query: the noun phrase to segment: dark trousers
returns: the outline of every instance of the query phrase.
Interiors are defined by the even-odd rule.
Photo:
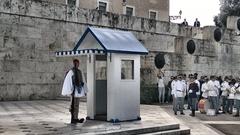
[[[234,99],[227,99],[227,112],[232,113],[233,111]]]
[[[215,96],[211,96],[208,98],[210,105],[210,109],[214,109],[217,114],[218,111],[218,102],[217,104],[218,99],[217,98],[219,97]]]
[[[176,114],[178,110],[182,113],[183,113],[184,101],[184,97],[175,97],[175,101],[173,105],[174,107],[174,111]]]
[[[197,108],[197,100],[199,99],[195,98],[191,98],[190,96],[189,100],[190,106],[192,111],[193,109],[195,111]]]
[[[74,106],[73,111],[74,109],[73,115],[73,119],[78,119],[79,107],[80,98],[76,98],[75,96],[74,101],[74,103],[73,108]],[[71,103],[72,103],[72,97],[71,99]],[[70,106],[71,109],[71,104]]]
[[[236,100],[236,106],[235,106],[237,110],[236,115],[239,115],[240,105],[240,100]]]
[[[222,102],[222,108],[223,112],[227,112],[227,96],[221,96]]]

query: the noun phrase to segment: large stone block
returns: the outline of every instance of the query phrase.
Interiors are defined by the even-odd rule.
[[[61,20],[66,20],[67,18],[67,14],[66,16],[67,10],[67,6],[66,5],[58,4],[54,4],[54,19]]]
[[[4,45],[4,37],[2,36],[0,36],[0,48],[3,48],[4,47],[3,43]]]
[[[42,1],[28,0],[26,0],[25,5],[25,14],[29,16],[37,17],[41,17],[42,15],[41,16],[42,5],[41,7]]]
[[[25,60],[27,61],[20,61],[20,71],[23,72],[31,73],[32,72],[36,72],[36,62],[34,61],[29,61]]]
[[[24,85],[20,85],[20,91],[19,89],[20,92],[19,99],[24,100],[29,100],[38,99],[37,96],[37,90],[40,90],[35,88],[35,90],[33,86],[34,85],[28,84],[22,84]]]
[[[75,10],[76,13],[75,13],[77,17],[77,22],[88,23],[90,20],[91,19],[89,13],[90,15],[90,10],[81,9],[77,8],[79,9]],[[69,19],[70,21],[70,18]]]
[[[77,11],[78,13],[78,8],[73,7],[69,6],[67,6],[66,16],[66,20],[69,21],[73,22],[77,22],[77,15],[78,17]]]
[[[7,89],[7,85],[5,84],[0,84],[0,92],[1,90],[0,97],[0,101],[2,101],[6,100],[7,96],[8,98],[7,93],[8,93]]]
[[[39,61],[41,62],[37,62],[36,65],[36,72],[49,72],[50,68],[50,62],[46,61],[47,62]]]
[[[21,15],[25,14],[26,10],[25,7],[26,9],[25,4],[26,1],[25,0],[11,0],[11,13],[16,14],[23,14]]]
[[[42,6],[41,12],[41,16],[45,18],[54,18],[55,14],[55,6],[54,5],[56,4],[47,2],[42,2],[41,6]]]
[[[227,28],[235,31],[236,32],[240,32],[240,17],[236,16],[228,16],[227,19]]]
[[[32,60],[41,59],[38,57],[38,53],[40,52],[36,52],[35,49],[27,50],[28,49],[13,48],[12,50],[11,48],[11,53],[12,53],[10,58],[13,60],[19,60],[20,57],[21,59],[22,60]]]
[[[8,78],[8,72],[3,72],[3,70],[0,70],[0,85],[7,84]],[[1,61],[0,63],[1,65]]]
[[[8,83],[7,88],[4,92],[3,90],[3,94],[0,94],[4,96],[3,99],[6,100],[21,100],[20,97],[21,96],[20,89],[20,85],[16,84],[9,84]]]
[[[4,60],[3,63],[3,71],[8,72],[19,72],[20,70],[20,60]]]
[[[1,0],[0,3],[0,11],[6,13],[10,13],[11,9],[11,0]]]

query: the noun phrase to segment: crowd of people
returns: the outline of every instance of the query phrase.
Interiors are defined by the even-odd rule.
[[[236,107],[236,114],[232,115],[235,117],[239,117],[240,101],[240,79],[232,76],[225,76],[223,80],[221,76],[201,76],[198,80],[198,74],[196,73],[188,75],[184,74],[180,74],[176,76],[171,76],[171,79],[166,86],[163,84],[163,79],[164,75],[163,72],[159,72],[157,76],[159,81],[158,80],[159,99],[160,103],[169,102],[173,102],[173,110],[176,116],[179,110],[181,115],[184,115],[184,108],[185,100],[188,107],[186,108],[191,110],[190,116],[195,116],[195,111],[199,110],[198,106],[200,100],[206,100],[209,104],[209,111],[210,109],[214,112],[213,115],[217,115],[221,113],[226,113],[233,114],[233,108]]]

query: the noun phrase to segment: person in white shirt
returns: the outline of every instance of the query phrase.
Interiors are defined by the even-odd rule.
[[[215,81],[214,82],[216,87],[218,91],[216,92],[218,92],[217,95],[217,103],[218,109],[217,113],[218,115],[219,111],[221,105],[220,100],[220,95],[221,97],[220,92],[220,87],[221,87],[219,79],[218,81],[216,76],[215,78]]]
[[[230,114],[232,114],[233,110],[234,101],[236,90],[235,91],[235,86],[234,86],[236,82],[236,80],[234,79],[230,82],[229,86],[230,84],[230,88],[228,93],[227,106],[227,112]]]
[[[182,75],[181,77],[179,74],[178,79],[175,84],[173,89],[174,93],[175,101],[173,109],[174,107],[174,111],[175,115],[177,115],[178,107],[179,105],[179,110],[181,115],[185,115],[183,111],[184,103],[184,98],[186,94],[186,85],[182,80]]]
[[[210,105],[210,109],[214,109],[215,110],[215,114],[218,114],[218,106],[217,102],[218,94],[218,87],[215,82],[216,78],[215,80],[215,76],[210,76],[210,82],[209,80],[207,85],[209,90],[208,93],[208,98]]]
[[[174,95],[175,93],[174,88],[177,81],[177,77],[175,76],[174,75],[173,80],[171,83],[171,93],[172,99],[173,103],[172,101],[173,105],[173,111],[174,109],[176,99]]]
[[[79,105],[80,97],[86,96],[87,90],[88,92],[87,87],[84,75],[82,74],[81,70],[78,69],[80,63],[78,59],[74,59],[73,61],[74,67],[70,70],[67,73],[64,80],[62,91],[62,95],[65,96],[70,96],[71,98],[71,104],[70,108],[71,116],[71,123],[73,124],[80,123],[84,122],[84,118],[78,119]]]
[[[208,92],[209,90],[207,85],[209,80],[206,76],[204,79],[204,83],[202,85],[201,89],[202,93],[202,97],[205,99],[209,98],[208,97]]]
[[[163,79],[164,75],[164,73],[160,70],[158,74],[157,73],[158,80],[158,84],[159,98],[159,103],[164,103],[165,101],[165,87]]]
[[[228,91],[230,90],[229,81],[228,77],[227,76],[224,78],[224,82],[221,84],[221,88],[222,94],[221,93],[222,105],[222,111],[223,109],[222,113],[226,113],[227,111],[227,103]]]
[[[196,92],[197,96],[196,109],[197,111],[198,109],[198,102],[200,98],[200,83],[198,79],[198,74],[196,73],[194,73],[194,77],[195,81],[193,82],[197,83],[197,84],[199,91]]]
[[[235,115],[233,116],[235,117],[239,117],[240,103],[240,79],[239,78],[237,79],[238,81],[235,85],[235,91],[236,89],[235,98],[235,102],[236,106],[235,106],[237,110]]]

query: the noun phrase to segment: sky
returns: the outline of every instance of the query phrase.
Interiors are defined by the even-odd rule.
[[[183,20],[185,17],[189,25],[193,25],[196,18],[200,21],[201,25],[201,26],[205,26],[214,25],[213,18],[214,16],[219,14],[220,2],[219,0],[170,0],[170,16],[179,15],[179,11],[182,10],[182,18],[171,22],[179,23],[184,21]]]

